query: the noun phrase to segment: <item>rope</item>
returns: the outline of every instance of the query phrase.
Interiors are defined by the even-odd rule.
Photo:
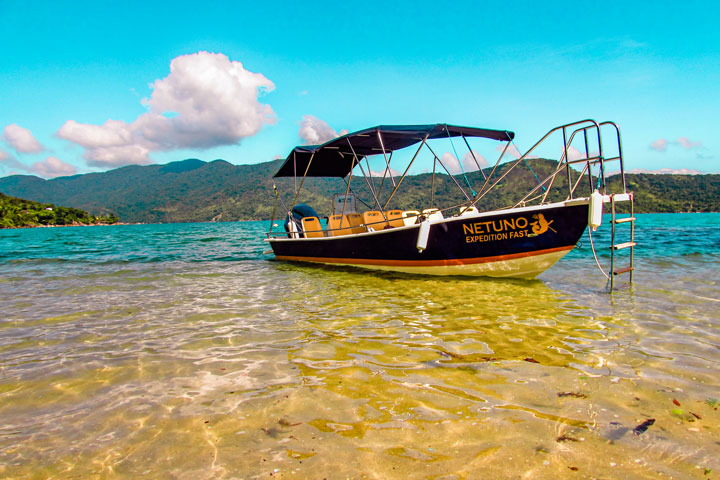
[[[588,233],[590,240],[594,258],[597,265],[599,269],[605,277],[609,280],[610,280],[610,276],[605,272],[601,266],[597,256],[595,247],[590,227],[588,227]]]
[[[597,178],[596,189],[599,190],[601,186],[605,186],[602,181],[603,176],[604,177],[602,161],[600,164],[599,173]]]

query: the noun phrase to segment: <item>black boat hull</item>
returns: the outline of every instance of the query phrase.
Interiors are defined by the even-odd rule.
[[[419,224],[373,232],[333,237],[309,238],[271,238],[269,242],[277,259],[282,260],[353,266],[410,273],[438,275],[470,275],[533,278],[544,271],[574,248],[587,226],[588,203],[568,203],[522,208],[430,221],[425,243]]]

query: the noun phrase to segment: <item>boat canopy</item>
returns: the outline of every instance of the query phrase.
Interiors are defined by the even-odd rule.
[[[463,136],[488,138],[500,141],[510,141],[515,137],[512,131],[486,129],[440,124],[430,125],[382,125],[341,136],[321,145],[298,146],[290,153],[281,167],[274,177],[292,177],[305,175],[311,177],[337,177],[344,178],[360,160],[366,156],[380,154],[389,154],[394,151],[411,146],[424,140]]]

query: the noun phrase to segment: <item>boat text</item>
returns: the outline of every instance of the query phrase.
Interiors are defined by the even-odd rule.
[[[547,221],[541,212],[532,216],[535,221],[530,221],[524,217],[519,217],[507,219],[501,219],[467,224],[463,224],[463,231],[466,243],[497,241],[535,236],[542,234],[549,230],[555,231],[550,225],[554,220]],[[531,233],[528,228],[531,227]]]

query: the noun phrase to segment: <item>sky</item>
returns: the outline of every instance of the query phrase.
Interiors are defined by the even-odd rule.
[[[553,127],[581,119],[611,120],[620,127],[626,171],[720,173],[720,39],[716,23],[720,13],[718,2],[489,2],[469,1],[319,2],[171,1],[0,0],[0,176],[23,174],[47,178],[114,169],[129,164],[166,163],[192,157],[207,161],[220,158],[235,164],[253,164],[286,157],[295,145],[320,143],[344,133],[384,124],[444,123],[515,131],[514,148],[524,152]],[[446,145],[437,155],[472,170],[466,154]],[[559,157],[562,142],[545,156]],[[496,153],[492,147],[482,153],[484,159]]]

